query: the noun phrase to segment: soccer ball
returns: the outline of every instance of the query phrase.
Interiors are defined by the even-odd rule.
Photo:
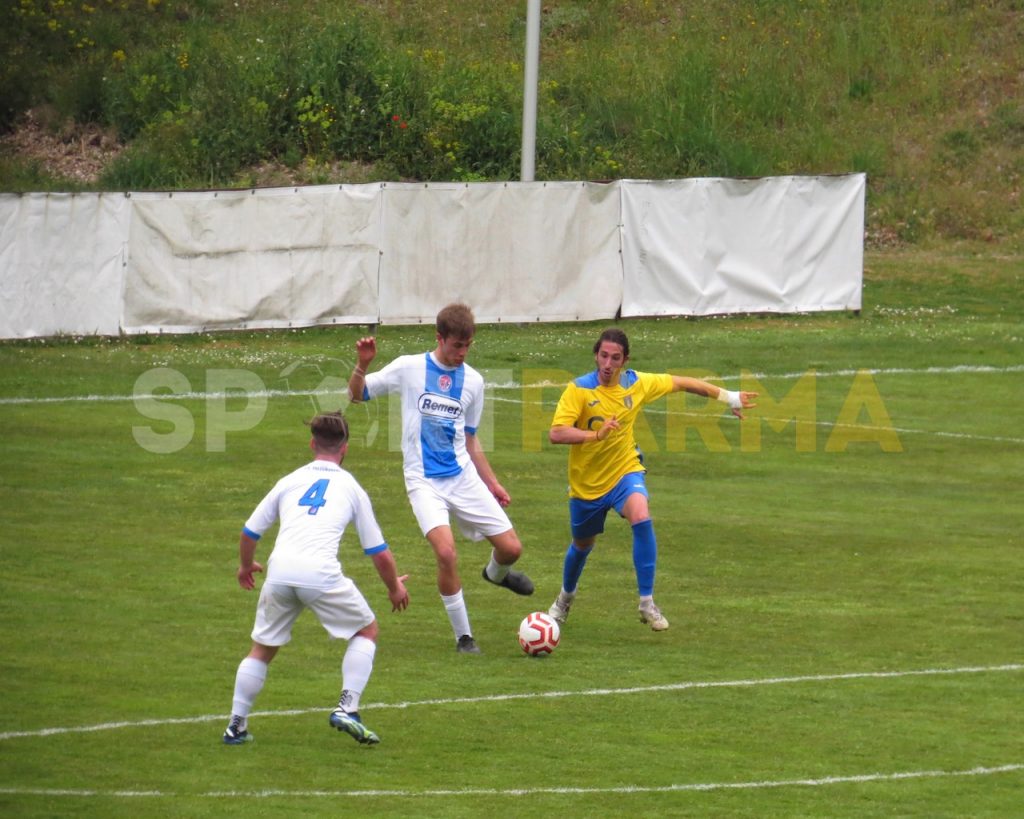
[[[518,629],[518,641],[524,652],[531,656],[544,656],[550,654],[558,645],[560,638],[560,631],[558,623],[545,612],[532,612],[523,619]]]

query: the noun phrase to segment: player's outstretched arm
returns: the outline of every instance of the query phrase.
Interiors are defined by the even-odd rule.
[[[362,401],[365,375],[376,354],[376,343],[374,337],[362,337],[356,343],[357,363],[350,376],[348,384],[348,390],[350,401],[357,403]]]
[[[720,401],[729,405],[732,412],[737,418],[743,419],[742,411],[756,406],[753,400],[759,393],[744,391],[731,391],[714,385],[699,379],[683,376],[672,376],[673,382],[673,391],[684,391]]]

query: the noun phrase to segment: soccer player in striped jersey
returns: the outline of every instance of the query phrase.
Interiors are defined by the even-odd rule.
[[[737,417],[743,419],[742,409],[753,407],[757,393],[729,391],[695,378],[633,371],[626,368],[630,351],[628,338],[620,328],[605,329],[593,347],[596,369],[570,382],[560,397],[549,433],[550,443],[569,445],[569,505],[572,540],[564,557],[562,589],[548,612],[560,625],[565,623],[577,591],[578,582],[598,535],[602,533],[608,510],[613,509],[632,526],[633,558],[639,596],[640,621],[656,631],[666,630],[670,625],[653,600],[657,550],[656,538],[650,514],[643,461],[634,436],[635,419],[645,404],[680,390],[725,402]]]
[[[535,588],[528,576],[511,568],[522,554],[522,545],[504,510],[512,500],[491,468],[476,434],[483,413],[484,383],[481,374],[464,362],[475,335],[475,319],[469,306],[456,303],[444,307],[436,317],[436,348],[431,352],[397,357],[377,372],[366,372],[377,354],[375,337],[363,337],[356,342],[357,363],[348,382],[350,400],[364,401],[391,394],[398,395],[401,403],[404,476],[407,492],[417,522],[434,551],[437,567],[437,585],[460,653],[480,653],[472,631],[457,565],[457,552],[451,521],[453,517],[463,535],[475,542],[486,538],[493,548],[482,578],[521,595],[531,595]]]

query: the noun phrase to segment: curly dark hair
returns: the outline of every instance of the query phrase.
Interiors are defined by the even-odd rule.
[[[625,332],[618,328],[613,327],[604,330],[597,341],[594,345],[593,349],[594,355],[598,352],[602,343],[606,341],[618,344],[622,347],[624,357],[629,358],[629,343],[628,338]]]

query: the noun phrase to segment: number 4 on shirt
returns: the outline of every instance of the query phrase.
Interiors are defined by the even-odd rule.
[[[308,515],[316,515],[320,508],[326,503],[325,496],[327,488],[329,483],[329,479],[321,479],[314,482],[298,502],[299,506],[309,507]]]

